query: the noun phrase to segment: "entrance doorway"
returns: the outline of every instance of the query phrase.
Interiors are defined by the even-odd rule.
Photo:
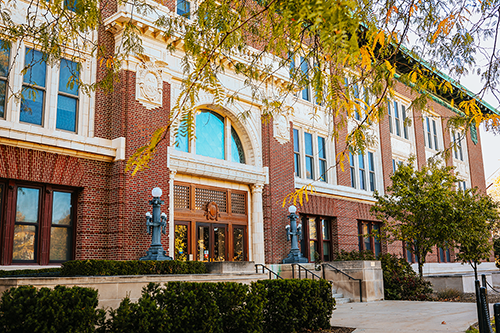
[[[227,225],[211,223],[197,223],[197,261],[227,261]]]

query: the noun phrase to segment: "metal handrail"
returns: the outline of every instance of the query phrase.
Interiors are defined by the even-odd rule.
[[[320,264],[323,266],[323,279],[325,279],[325,266],[327,266],[336,271],[334,272],[340,273],[349,278],[349,279],[356,280],[359,282],[360,301],[361,303],[362,301],[362,279],[358,279],[354,278],[346,273],[331,265],[331,264],[325,263]]]
[[[299,267],[298,271],[299,275],[299,279],[301,279],[301,268],[306,271],[306,275],[305,278],[308,278],[307,274],[309,273],[313,276],[312,279],[315,277],[319,279],[322,279],[322,277],[316,274],[312,271],[301,265],[296,263],[290,265],[292,265],[292,278],[295,278],[295,270],[294,266],[298,266]]]
[[[269,273],[269,279],[272,279],[272,275],[273,275],[278,279],[284,279],[281,276],[270,269],[266,266],[262,264],[255,264],[256,272],[257,274],[259,266],[262,267],[262,273],[263,275],[265,270],[267,270]]]

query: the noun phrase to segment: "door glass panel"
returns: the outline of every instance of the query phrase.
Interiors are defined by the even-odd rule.
[[[72,225],[71,210],[72,205],[71,204],[71,193],[65,192],[60,192],[54,191],[53,197],[52,218],[52,224],[55,224],[71,226]]]
[[[50,261],[57,260],[55,261],[62,260],[66,261],[71,259],[71,228],[63,227],[51,227],[50,252]]]
[[[201,261],[209,261],[210,255],[210,230],[209,226],[198,226],[198,260]]]
[[[309,218],[309,228],[310,238],[313,239],[317,239],[317,235],[316,222],[315,218]]]
[[[327,262],[331,260],[330,257],[330,242],[324,242],[323,245],[323,261]]]
[[[187,260],[188,252],[188,226],[186,225],[182,225],[178,224],[176,225],[175,226],[175,259],[177,260],[181,260],[185,261]]]
[[[244,229],[242,228],[233,228],[233,261],[244,261],[245,259],[245,254],[244,233]]]
[[[225,244],[226,238],[226,228],[224,227],[214,227],[214,256],[213,260],[216,261],[225,261],[226,253],[226,242]]]
[[[372,229],[373,227],[374,239],[374,244],[375,256],[377,256],[380,254],[381,250],[381,245],[380,240],[378,236],[380,232],[380,226],[374,223]]]
[[[13,255],[13,260],[35,260],[35,245],[36,225],[15,225],[14,230]]]
[[[317,242],[315,241],[310,241],[310,261],[313,262],[315,261],[315,254],[317,250]]]
[[[39,189],[28,188],[18,187],[17,195],[16,216],[16,222],[38,223],[38,217],[39,195]]]

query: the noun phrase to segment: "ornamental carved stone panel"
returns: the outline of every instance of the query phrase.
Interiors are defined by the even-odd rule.
[[[207,203],[206,208],[206,210],[204,214],[206,216],[207,220],[211,220],[218,221],[218,220],[220,216],[219,208],[217,204],[218,203],[212,202]]]
[[[136,99],[148,109],[158,108],[162,106],[163,88],[163,83],[161,71],[152,61],[146,61],[139,65],[136,76]]]
[[[281,144],[283,144],[290,141],[290,125],[289,121],[285,115],[280,114],[276,116],[275,116],[273,125],[274,138]]]

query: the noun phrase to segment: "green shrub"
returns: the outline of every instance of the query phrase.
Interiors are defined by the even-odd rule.
[[[300,280],[288,279],[286,280],[263,280],[256,283],[265,286],[267,301],[264,308],[264,314],[265,332],[275,333],[282,332],[286,333],[295,332],[301,330],[316,330],[321,328],[325,329],[330,327],[330,319],[335,305],[335,301],[332,296],[332,288],[330,282],[323,280],[314,280],[306,279]]]
[[[386,300],[424,300],[428,298],[432,292],[431,283],[419,277],[417,273],[413,270],[411,266],[404,258],[400,258],[395,255],[389,254],[379,256],[383,272],[384,282],[384,295]]]
[[[349,252],[344,250],[339,251],[341,252],[337,252],[333,254],[334,261],[342,261],[363,260],[377,260],[373,252],[367,250],[363,251],[359,251],[355,250]]]
[[[142,261],[138,260],[126,261],[102,260],[76,260],[66,262],[62,264],[61,276],[102,276],[125,275],[142,275],[165,274],[203,274],[207,272],[204,262],[192,261],[187,262],[178,260],[160,261]]]
[[[250,286],[233,282],[215,283],[169,282],[164,287],[151,283],[143,289],[142,295],[137,303],[131,303],[129,299],[122,300],[119,308],[110,312],[110,319],[107,324],[109,332],[139,331],[143,333],[164,332],[211,332],[216,333],[263,332],[262,312],[264,299],[262,295],[262,288],[256,285]]]
[[[59,276],[60,274],[61,268],[57,267],[56,268],[34,269],[12,270],[8,271],[0,270],[0,278],[3,277],[38,277],[55,276]]]
[[[53,289],[44,288],[38,289],[32,286],[22,286],[7,290],[3,294],[0,301],[0,332],[28,333],[37,332],[95,332],[96,325],[103,322],[105,313],[103,310],[96,310],[98,304],[97,291],[89,288],[57,286]]]
[[[143,289],[142,295],[137,303],[133,303],[127,298],[122,301],[118,309],[110,311],[110,318],[106,324],[107,332],[139,332],[143,333],[182,332],[209,332],[213,333],[266,332],[293,332],[330,327],[330,320],[335,303],[332,296],[330,283],[324,280],[314,281],[306,280],[269,280],[254,282],[250,286],[231,282],[215,283],[169,282],[163,287],[152,283]]]

